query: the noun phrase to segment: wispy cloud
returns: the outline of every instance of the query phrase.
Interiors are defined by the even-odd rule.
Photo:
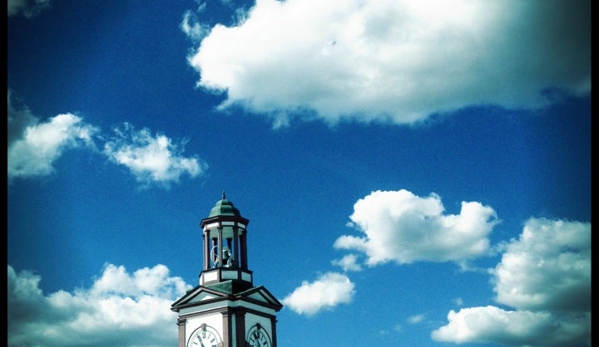
[[[163,265],[140,269],[129,274],[124,267],[107,264],[102,274],[90,288],[78,288],[72,292],[60,291],[46,295],[42,293],[39,284],[42,278],[27,271],[16,273],[12,267],[8,265],[8,346],[45,346],[49,347],[89,345],[90,341],[99,346],[138,346],[142,335],[144,341],[152,341],[153,345],[176,345],[177,333],[172,328],[176,321],[176,313],[170,311],[170,306],[175,299],[181,296],[191,287],[178,277],[170,277],[168,268]]]
[[[408,317],[407,321],[411,324],[416,324],[421,322],[425,319],[425,315],[423,314],[417,314],[419,315],[415,315]]]
[[[344,271],[361,271],[362,269],[361,265],[358,263],[358,259],[357,255],[353,254],[349,254],[344,256],[340,259],[332,260],[332,264],[336,266],[340,266]]]
[[[126,123],[122,126],[114,128],[115,135],[104,144],[104,152],[113,162],[127,167],[140,183],[146,184],[158,182],[166,184],[178,181],[181,175],[186,174],[191,177],[195,177],[203,173],[208,166],[197,158],[190,158],[181,156],[185,142],[175,143],[167,137],[159,134],[153,137],[149,129],[145,128],[137,132],[130,124]]]
[[[168,187],[170,183],[178,182],[183,174],[193,178],[203,175],[207,169],[207,164],[196,156],[189,157],[183,156],[186,140],[175,141],[163,134],[152,135],[149,129],[145,128],[137,131],[128,123],[114,127],[112,134],[102,134],[100,129],[84,121],[82,117],[69,113],[61,114],[42,122],[25,106],[18,107],[12,106],[11,90],[8,94],[8,176],[10,181],[16,178],[32,178],[54,174],[56,161],[69,150],[78,149],[89,149],[91,154],[98,152],[97,147],[103,148],[103,154],[107,156],[110,162],[127,167],[137,180],[145,187],[151,184]]]
[[[49,175],[54,171],[53,164],[66,150],[84,147],[93,147],[92,137],[98,132],[98,128],[84,122],[82,118],[70,113],[61,114],[51,118],[46,122],[40,124],[27,108],[16,110],[12,107],[9,100],[8,110],[9,136],[8,158],[7,158],[9,178],[20,177],[43,176]]]
[[[197,17],[194,13],[190,11],[186,11],[183,16],[182,22],[180,24],[180,29],[189,37],[191,41],[196,43],[201,41],[210,31],[210,26],[200,23]],[[201,12],[205,8],[206,4],[205,3],[199,6],[198,12]]]
[[[228,27],[221,24],[216,24],[189,57],[189,63],[201,75],[197,85],[212,91],[226,92],[227,98],[220,108],[240,106],[251,112],[265,114],[273,119],[273,124],[286,125],[295,116],[319,119],[332,125],[344,119],[364,122],[417,123],[436,113],[450,112],[473,105],[497,105],[502,107],[534,109],[548,105],[556,94],[547,94],[548,90],[587,95],[590,90],[590,18],[588,1],[565,2],[558,0],[524,2],[482,1],[370,1],[356,0],[323,4],[317,0],[259,0],[238,22]]]
[[[48,9],[50,6],[50,0],[7,0],[7,11],[8,17],[21,15],[25,17],[29,18],[33,17],[38,14],[42,11]]]

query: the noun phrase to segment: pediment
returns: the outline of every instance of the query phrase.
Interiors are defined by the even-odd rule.
[[[204,301],[211,300],[225,299],[229,297],[228,294],[217,291],[201,286],[197,286],[189,291],[182,297],[173,303],[170,310],[177,311],[182,307],[192,304]]]
[[[251,302],[258,305],[270,307],[278,312],[283,306],[264,286],[253,287],[247,290],[235,294],[225,293],[202,286],[198,286],[187,292],[182,298],[181,298],[173,303],[171,307],[171,311],[178,311],[182,308],[190,306],[206,301],[231,300],[233,301],[240,300]]]
[[[268,306],[272,306],[275,310],[279,310],[284,306],[263,286],[257,286],[259,287],[254,287],[243,292],[238,294],[238,295],[257,303],[261,303]]]

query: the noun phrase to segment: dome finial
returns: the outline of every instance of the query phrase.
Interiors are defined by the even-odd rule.
[[[225,192],[223,189],[222,194],[222,199],[225,200],[226,198]]]

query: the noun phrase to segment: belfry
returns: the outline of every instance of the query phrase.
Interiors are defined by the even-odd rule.
[[[211,210],[207,218],[203,219],[200,224],[203,237],[202,253],[203,257],[203,267],[199,275],[199,284],[171,305],[171,310],[178,313],[179,347],[276,347],[276,313],[284,306],[263,286],[254,286],[253,274],[248,265],[247,245],[249,220],[241,216],[239,210],[228,200],[223,192],[222,197]]]

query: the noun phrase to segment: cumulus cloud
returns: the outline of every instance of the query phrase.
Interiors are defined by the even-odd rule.
[[[167,184],[172,181],[178,181],[181,175],[186,174],[191,177],[195,177],[203,173],[206,168],[205,164],[197,158],[188,158],[181,156],[185,142],[175,143],[168,137],[158,134],[154,138],[148,128],[137,131],[130,124],[126,123],[122,126],[114,128],[115,136],[104,144],[104,152],[113,162],[127,167],[140,182],[147,183],[157,182]]]
[[[496,283],[494,289],[497,295],[497,302],[520,309],[562,311],[577,311],[585,310],[590,307],[591,279],[591,236],[589,223],[569,222],[559,220],[537,219],[530,219],[524,227],[519,239],[511,242],[494,271]]]
[[[45,176],[54,172],[53,164],[66,150],[84,147],[93,147],[93,137],[99,130],[95,127],[84,122],[82,118],[71,113],[59,114],[45,122],[39,123],[26,106],[19,109],[13,107],[10,101],[11,97],[9,90],[8,101],[8,174],[9,178],[20,177]]]
[[[25,17],[29,18],[33,17],[42,11],[50,7],[50,0],[7,0],[7,11],[8,17],[21,15]]]
[[[332,309],[340,304],[347,304],[351,303],[354,293],[354,285],[347,276],[338,273],[330,272],[321,276],[315,281],[310,283],[305,281],[291,293],[282,300],[282,303],[297,313],[311,316],[325,309]]]
[[[345,119],[363,122],[385,122],[407,124],[423,121],[432,114],[452,111],[473,105],[496,105],[508,108],[536,108],[545,106],[556,93],[546,94],[550,90],[585,95],[590,91],[590,1],[565,2],[558,0],[532,1],[512,3],[499,0],[456,1],[356,0],[323,3],[317,0],[260,0],[232,26],[216,24],[187,59],[200,75],[199,86],[211,91],[226,92],[227,98],[219,108],[224,109],[238,105],[249,111],[273,117],[274,124],[286,124],[299,113],[333,124]]]
[[[39,288],[41,277],[27,271],[16,273],[12,267],[8,265],[8,346],[43,346],[47,347],[70,346],[139,346],[142,340],[144,346],[163,346],[176,345],[177,332],[171,328],[176,324],[177,315],[169,309],[172,302],[183,295],[191,287],[178,277],[170,277],[168,269],[163,265],[157,265],[152,268],[143,268],[129,274],[123,267],[107,264],[103,273],[89,289],[79,288],[72,292],[60,291],[46,295]]]
[[[457,312],[451,310],[448,315],[448,324],[432,332],[433,340],[458,343],[493,343],[511,346],[590,346],[590,325],[591,275],[590,246],[591,228],[590,223],[585,223],[532,218],[526,223],[519,239],[510,241],[500,263],[492,270],[497,302],[511,306],[515,310],[508,310],[493,306],[465,308]]]
[[[451,310],[447,317],[450,323],[432,332],[433,339],[440,341],[459,343],[493,343],[508,346],[528,346],[532,347],[551,346],[590,346],[590,312],[579,315],[556,316],[548,312],[510,311],[493,306],[487,306],[462,309],[458,312]]]
[[[364,236],[343,235],[334,242],[334,248],[363,252],[367,257],[366,264],[372,266],[392,261],[401,264],[423,261],[439,262],[452,261],[459,263],[485,255],[489,252],[490,246],[488,237],[498,220],[495,212],[491,207],[485,206],[478,202],[462,202],[460,214],[446,214],[440,198],[436,193],[424,198],[403,189],[398,191],[375,191],[355,203],[350,225],[354,226]]]

